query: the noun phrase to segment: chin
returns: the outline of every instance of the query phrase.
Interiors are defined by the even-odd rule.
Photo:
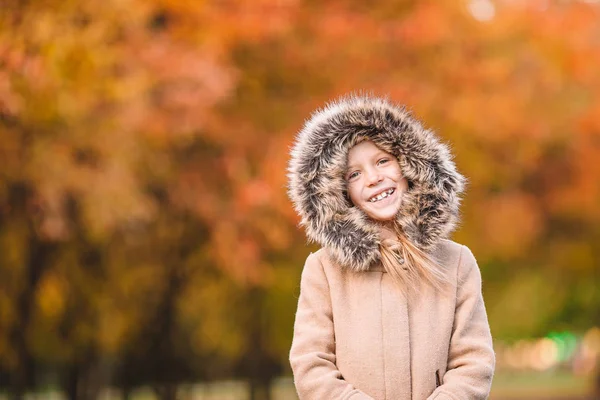
[[[365,212],[371,219],[382,222],[390,221],[395,219],[400,209],[400,205],[394,207],[383,210],[370,210],[366,209]]]
[[[366,214],[371,218],[378,221],[383,222],[393,220],[397,214],[397,211],[393,212],[384,213],[372,212],[367,212]]]
[[[371,218],[380,222],[386,222],[394,220],[395,214],[394,214],[390,216],[371,216]]]

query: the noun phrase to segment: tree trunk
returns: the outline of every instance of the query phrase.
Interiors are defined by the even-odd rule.
[[[249,388],[250,392],[250,400],[271,400],[270,382],[264,382],[252,380],[251,379]]]
[[[176,400],[177,396],[177,385],[173,384],[161,384],[163,385],[158,385],[154,386],[154,390],[160,400]]]
[[[128,386],[125,386],[121,388],[121,399],[124,400],[129,400],[131,395],[132,388]]]
[[[12,400],[22,400],[24,399],[25,391],[20,387],[15,386],[13,385],[11,389],[10,398]]]
[[[593,389],[593,394],[592,398],[595,399],[600,399],[600,367],[597,367],[596,369],[594,386]],[[600,362],[600,356],[598,356],[597,361]]]
[[[18,185],[11,187],[9,203],[15,214],[21,216],[23,223],[28,224],[28,256],[24,268],[23,287],[16,300],[16,320],[9,334],[9,342],[16,354],[16,364],[10,372],[10,385],[11,399],[22,399],[29,388],[33,386],[35,361],[31,353],[27,339],[35,304],[35,298],[38,288],[38,284],[50,263],[50,259],[57,248],[57,244],[40,239],[37,234],[35,224],[28,214],[28,210],[25,208],[32,195],[29,189],[24,186]]]
[[[68,367],[68,369],[63,386],[63,390],[68,400],[78,400],[78,384],[80,375],[78,365],[72,365]]]

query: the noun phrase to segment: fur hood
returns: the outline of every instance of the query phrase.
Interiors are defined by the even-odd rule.
[[[300,225],[304,227],[309,240],[329,249],[331,257],[341,265],[355,271],[369,270],[371,264],[379,261],[379,240],[377,223],[352,204],[347,197],[344,177],[349,149],[366,138],[371,140],[382,149],[396,156],[404,175],[409,182],[409,189],[404,195],[402,206],[395,219],[403,229],[409,240],[423,251],[430,253],[438,242],[448,236],[458,221],[458,211],[465,180],[457,171],[448,147],[440,141],[432,131],[423,127],[404,107],[393,104],[386,99],[367,96],[349,96],[334,101],[314,113],[298,134],[291,150],[291,157],[288,167],[288,193],[301,219]]]

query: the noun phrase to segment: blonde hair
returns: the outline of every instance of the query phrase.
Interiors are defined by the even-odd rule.
[[[443,291],[448,287],[449,279],[440,266],[432,257],[417,247],[407,238],[400,225],[395,220],[393,226],[396,239],[383,239],[379,247],[381,256],[381,261],[385,270],[403,289],[407,294],[413,292],[418,292],[423,281],[432,286],[438,290]]]

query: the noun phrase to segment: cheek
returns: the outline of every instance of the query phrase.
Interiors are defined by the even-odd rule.
[[[399,183],[400,188],[405,192],[408,191],[408,187],[409,187],[407,178],[402,178]]]
[[[347,190],[348,196],[353,204],[354,205],[356,205],[358,200],[360,199],[359,195],[358,190],[355,185],[348,185]]]
[[[404,190],[405,192],[408,188],[408,180],[404,176],[399,165],[395,166],[397,167],[396,171],[397,181],[399,184],[400,188]]]

